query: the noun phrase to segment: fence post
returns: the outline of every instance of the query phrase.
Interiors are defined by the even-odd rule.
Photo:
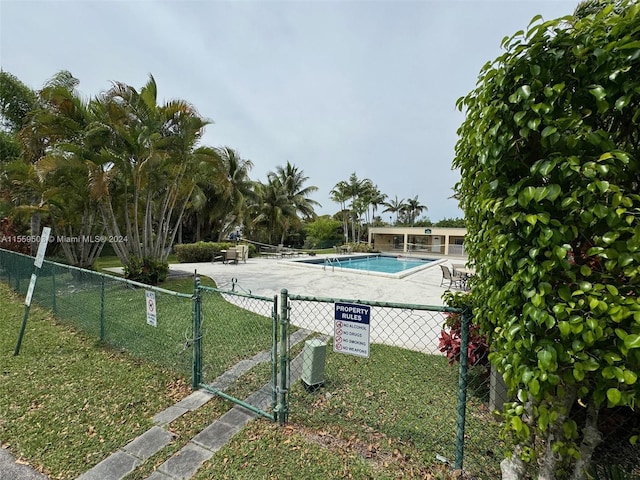
[[[58,316],[57,315],[56,288],[56,275],[55,277],[56,266],[52,264],[50,268],[51,268],[51,274],[52,296],[52,309],[54,317]]]
[[[100,321],[100,337],[101,341],[105,341],[105,282],[105,276],[101,274],[101,298]]]
[[[288,353],[288,339],[289,325],[288,302],[288,293],[287,289],[282,289],[280,297],[280,364],[278,396],[277,415],[279,424],[286,423],[288,416]]]
[[[202,325],[200,280],[196,274],[193,300],[192,317],[193,343],[192,385],[192,389],[198,389],[202,379]]]
[[[272,385],[272,410],[276,412],[277,401],[278,381],[278,320],[279,319],[278,312],[278,296],[274,294],[274,299],[272,315],[272,348],[271,361],[272,373],[271,377]]]
[[[455,469],[462,469],[463,465],[464,449],[464,441],[466,410],[467,384],[468,360],[469,328],[472,316],[470,309],[466,309],[462,312],[461,327],[461,336],[460,351],[459,372],[457,425],[456,452]]]

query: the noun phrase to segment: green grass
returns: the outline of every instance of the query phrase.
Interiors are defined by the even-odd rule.
[[[192,294],[194,290],[194,282],[193,278],[189,277],[179,277],[181,278],[170,279],[159,287],[186,294]],[[204,276],[200,276],[200,285],[203,286],[215,288],[216,286],[215,282],[208,277]]]
[[[109,268],[122,267],[122,263],[120,261],[117,256],[101,256],[95,261],[94,266],[94,270],[101,272],[105,271],[105,269]],[[171,264],[174,263],[178,263],[178,259],[174,254],[170,254],[167,261]]]
[[[309,393],[299,382],[291,388],[289,424],[283,428],[262,420],[256,421],[234,438],[197,472],[196,479],[309,478],[337,479],[348,478],[386,479],[407,478],[455,478],[445,473],[445,466],[435,459],[438,454],[453,460],[455,456],[455,432],[457,375],[444,358],[382,345],[372,345],[369,359],[328,352],[324,387]],[[472,396],[467,428],[475,438],[467,444],[466,467],[480,478],[499,478],[499,444],[495,444],[499,426]],[[487,455],[497,455],[493,461]]]
[[[0,349],[2,356],[2,380],[0,384],[0,439],[11,447],[12,452],[54,478],[75,478],[84,471],[152,426],[151,417],[189,393],[188,379],[175,373],[97,344],[96,340],[57,321],[47,312],[32,305],[20,354],[14,357],[13,353],[24,312],[24,303],[4,284],[0,284]]]
[[[123,349],[130,353],[189,376],[192,369],[192,351],[190,347],[192,337],[193,279],[188,277],[168,280],[161,287],[165,289],[182,292],[182,297],[156,290],[155,295],[157,318],[156,326],[147,325],[146,289],[132,287],[118,279],[106,278],[94,274],[58,269],[54,274],[50,273],[39,276],[34,302],[52,309],[57,317],[92,336],[102,339],[104,343],[116,349]],[[203,324],[203,368],[205,381],[211,381],[242,359],[251,357],[260,351],[269,350],[272,340],[271,302],[257,301],[241,298],[240,302],[258,304],[261,312],[255,313],[235,306],[224,300],[220,294],[207,291],[202,300]],[[202,276],[201,284],[215,286],[214,281]]]
[[[111,268],[122,267],[122,263],[120,261],[117,256],[107,256],[98,258],[95,262],[94,265],[95,270],[101,272],[106,270],[104,269]]]

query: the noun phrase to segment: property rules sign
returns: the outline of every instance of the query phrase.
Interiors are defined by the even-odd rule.
[[[336,352],[365,357],[369,357],[370,335],[370,327],[371,307],[366,305],[339,303],[335,303],[334,338],[334,351]]]

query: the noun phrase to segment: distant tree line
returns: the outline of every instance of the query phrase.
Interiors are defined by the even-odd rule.
[[[38,90],[31,89],[10,73],[0,70],[0,218],[5,218],[3,230],[36,236],[44,225],[50,226],[56,239],[55,248],[70,264],[91,268],[107,243],[121,262],[129,278],[138,278],[142,271],[165,268],[173,244],[205,240],[220,241],[235,233],[263,243],[303,245],[309,233],[312,241],[358,241],[365,238],[367,225],[385,224],[377,213],[380,207],[396,216],[394,224],[416,225],[419,215],[428,208],[417,199],[386,201],[387,197],[368,179],[359,180],[354,172],[347,181],[338,182],[331,194],[341,209],[333,218],[318,219],[315,208],[321,205],[310,197],[318,190],[298,167],[288,161],[267,174],[266,182],[253,180],[248,175],[254,164],[229,146],[212,147],[200,145],[205,128],[211,121],[201,116],[195,106],[183,100],[158,101],[158,87],[152,75],[140,89],[118,82],[94,97],[86,98],[78,92],[79,81],[68,71],[58,72]]]

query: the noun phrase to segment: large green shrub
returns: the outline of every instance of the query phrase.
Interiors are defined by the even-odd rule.
[[[168,263],[155,260],[148,258],[140,259],[135,257],[129,258],[129,263],[124,266],[124,275],[127,279],[150,285],[156,285],[166,280],[169,270]]]
[[[327,216],[320,216],[315,221],[307,223],[304,228],[306,236],[304,248],[315,249],[331,248],[332,246],[341,244],[343,240],[343,237],[340,231],[342,224],[341,222],[330,218]]]
[[[178,244],[174,245],[174,252],[179,262],[184,263],[192,263],[212,261],[215,255],[222,249],[225,249],[220,244],[209,242],[197,242],[190,244]]]
[[[640,197],[639,193],[640,101],[640,6],[632,1],[614,2],[590,2],[580,6],[573,16],[546,22],[534,18],[528,29],[502,41],[506,52],[482,69],[477,88],[457,103],[467,116],[460,129],[454,164],[462,173],[456,191],[465,212],[468,231],[466,248],[478,274],[473,289],[475,316],[491,346],[491,362],[502,372],[515,400],[504,412],[506,424],[518,446],[502,466],[518,470],[511,478],[522,478],[535,469],[539,479],[584,478],[594,451],[603,438],[598,429],[598,416],[605,408],[620,407],[637,411],[640,364]]]

